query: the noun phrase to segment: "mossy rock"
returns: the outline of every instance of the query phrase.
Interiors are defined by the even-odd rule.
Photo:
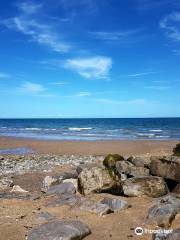
[[[173,150],[173,155],[176,156],[180,156],[180,143],[178,143]]]
[[[124,157],[118,154],[110,154],[106,156],[103,162],[103,165],[107,168],[114,169],[116,165],[116,162],[119,161],[123,161],[124,159]]]

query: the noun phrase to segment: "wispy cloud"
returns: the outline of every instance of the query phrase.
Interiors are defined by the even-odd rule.
[[[157,73],[153,71],[149,72],[146,72],[136,73],[126,75],[129,77],[139,77],[148,75]]]
[[[160,90],[167,90],[171,88],[170,86],[145,86],[146,89],[158,90],[162,91]]]
[[[124,100],[125,101],[120,100],[116,100],[104,98],[98,98],[100,99],[96,99],[94,100],[101,103],[112,104],[120,105],[125,104],[144,104],[146,101],[144,99],[140,99]]]
[[[70,69],[75,71],[80,75],[88,79],[107,79],[109,74],[109,72],[112,66],[112,62],[111,58],[102,56],[94,56],[96,57],[83,58],[79,58],[67,59],[64,65],[65,68]]]
[[[39,18],[40,12],[44,10],[42,9],[43,5],[39,4],[29,3],[28,4],[24,2],[18,5],[17,5],[21,13],[18,15],[12,18],[6,19],[2,22],[7,28],[15,30],[20,32],[28,36],[34,41],[40,44],[48,47],[54,51],[57,52],[67,52],[71,49],[71,45],[65,42],[61,39],[60,39],[59,35],[55,30],[52,25],[41,21],[40,23]]]
[[[68,82],[52,82],[49,84],[54,85],[60,85],[60,86],[68,84]]]
[[[93,37],[100,40],[113,41],[117,41],[121,40],[126,39],[129,37],[133,36],[142,30],[138,29],[137,30],[133,30],[121,31],[117,31],[109,32],[105,31],[91,32],[90,33]]]
[[[180,56],[180,50],[178,49],[174,49],[171,51],[175,54],[174,55]]]
[[[76,97],[81,97],[90,96],[92,94],[89,92],[80,92],[74,95]]]
[[[6,73],[2,72],[0,72],[0,79],[6,79],[10,77],[10,75]]]
[[[36,94],[44,92],[46,89],[41,84],[30,82],[26,81],[28,82],[24,82],[18,89],[20,92],[25,93]]]
[[[171,39],[176,41],[180,41],[180,12],[174,12],[168,15],[163,19],[161,20],[160,24],[160,28],[164,30],[166,35]]]
[[[138,10],[149,10],[155,8],[157,8],[168,5],[168,4],[172,4],[173,2],[172,0],[135,0],[136,8]],[[174,0],[174,5],[177,1],[175,0]]]

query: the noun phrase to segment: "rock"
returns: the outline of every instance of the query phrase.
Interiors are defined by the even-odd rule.
[[[120,183],[116,181],[113,177],[112,178],[107,170],[100,167],[92,167],[94,168],[89,168],[83,169],[78,178],[78,188],[79,192],[85,195],[90,193],[93,192],[114,192],[119,193],[121,192],[121,188]]]
[[[42,224],[48,222],[58,219],[47,212],[40,212],[38,215],[38,220],[37,218],[38,223]]]
[[[173,155],[176,156],[180,156],[180,143],[178,143],[173,150]]]
[[[13,186],[13,184],[14,186],[13,181],[11,177],[1,177],[0,180],[0,190],[3,190]]]
[[[149,169],[142,167],[138,167],[134,166],[131,162],[125,161],[118,161],[116,164],[116,170],[118,174],[121,174],[122,173],[136,177],[142,176],[146,176],[149,175]]]
[[[108,205],[110,209],[114,212],[118,212],[118,211],[126,209],[130,207],[130,205],[126,202],[128,201],[121,200],[123,199],[113,198],[105,197],[102,201],[101,199],[101,203]]]
[[[67,182],[68,184],[69,182],[73,184],[77,192],[78,188],[78,183],[77,179],[69,178],[71,179],[67,179],[63,180],[63,183]]]
[[[39,199],[39,196],[38,195],[34,195],[29,193],[15,192],[0,192],[0,199],[12,199],[27,200],[34,200]]]
[[[72,194],[63,194],[59,196],[58,197],[58,198],[53,199],[48,202],[47,206],[52,206],[50,207],[54,206],[52,207],[57,206],[66,205],[73,206],[78,204],[81,200],[81,199],[78,195]]]
[[[132,197],[146,195],[150,197],[159,197],[165,195],[168,191],[168,190],[167,186],[164,180],[160,177],[146,176],[148,177],[135,177],[128,179],[124,181],[122,186],[124,194]]]
[[[56,185],[52,185],[47,191],[46,193],[49,195],[60,194],[73,194],[77,191],[76,190],[73,184],[69,182],[65,182],[67,183],[61,183]]]
[[[144,157],[146,156],[142,157],[136,157],[132,156],[130,157],[126,160],[130,162],[137,167],[149,167],[150,165],[151,160],[150,157]]]
[[[174,188],[172,192],[176,195],[179,196],[180,199],[180,183],[178,183],[175,188]]]
[[[170,227],[172,222],[174,219],[176,215],[176,214],[180,212],[180,199],[170,195],[168,195],[158,200],[155,205],[154,205],[149,209],[147,218],[147,222],[150,223],[154,223],[160,227],[166,227],[164,228]]]
[[[43,224],[35,228],[34,228],[28,233],[27,240],[78,240],[82,239],[91,233],[91,232],[88,226],[84,224],[79,221],[67,221],[58,220]]]
[[[98,164],[96,163],[90,163],[86,164],[79,164],[81,165],[77,166],[76,171],[78,175],[83,171],[83,169],[89,168],[98,167]]]
[[[170,156],[171,157],[166,157],[160,158],[156,157],[152,157],[152,160],[150,166],[150,173],[153,175],[160,176],[165,178],[174,180],[178,182],[179,180],[180,182],[180,157]]]
[[[106,204],[100,203],[94,202],[96,201],[84,199],[85,200],[81,201],[79,209],[85,211],[87,211],[91,213],[94,213],[100,216],[108,214],[113,212],[111,208]]]
[[[172,232],[170,233],[161,233],[153,234],[152,239],[155,240],[179,240],[180,238],[180,228],[178,229],[172,230]]]
[[[112,168],[110,169],[115,168],[116,162],[124,160],[124,157],[118,154],[110,154],[106,156],[103,162],[103,165],[107,168]]]
[[[23,189],[18,185],[14,185],[11,191],[9,192],[15,192],[26,193],[29,192]]]
[[[43,191],[46,191],[50,186],[61,183],[63,181],[57,177],[53,176],[46,176],[43,181],[42,188]]]

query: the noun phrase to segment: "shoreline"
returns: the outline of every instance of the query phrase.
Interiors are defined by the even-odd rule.
[[[24,148],[28,148],[32,149],[35,153],[46,154],[67,154],[72,155],[70,154],[77,155],[106,155],[110,153],[116,153],[129,155],[144,154],[156,154],[161,155],[166,154],[170,154],[175,146],[179,141],[173,140],[112,140],[90,141],[68,140],[40,140],[24,138],[10,137],[0,137],[0,149],[8,149],[19,148],[23,147]]]

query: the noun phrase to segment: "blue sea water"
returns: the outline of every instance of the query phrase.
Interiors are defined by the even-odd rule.
[[[0,136],[7,136],[27,138],[41,139],[48,140],[85,140],[89,141],[100,140],[128,140],[145,139],[168,140],[172,139],[179,140],[180,138],[180,118],[112,118],[100,119],[90,118],[88,119],[0,119]]]

